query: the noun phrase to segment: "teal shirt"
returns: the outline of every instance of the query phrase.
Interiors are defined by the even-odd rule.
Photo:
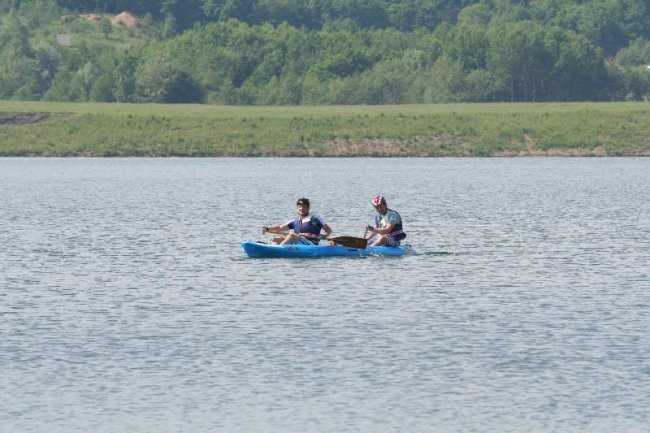
[[[382,215],[378,214],[376,218],[376,226],[380,228],[384,228],[390,224],[393,224],[392,232],[402,231],[402,220],[400,214],[394,210],[388,209],[386,214]]]

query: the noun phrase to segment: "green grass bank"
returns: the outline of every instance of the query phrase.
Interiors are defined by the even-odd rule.
[[[72,103],[0,101],[0,156],[280,156],[635,156],[650,156],[650,103],[482,104],[355,106],[244,107],[236,106]]]

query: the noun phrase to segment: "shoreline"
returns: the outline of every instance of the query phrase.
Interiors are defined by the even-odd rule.
[[[342,157],[602,157],[606,156],[639,157],[650,156],[650,103],[482,104],[379,106],[304,106],[280,107],[132,104],[64,103],[4,101],[0,107],[0,156],[11,157]]]

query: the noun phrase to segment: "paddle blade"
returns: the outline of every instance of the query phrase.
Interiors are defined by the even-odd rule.
[[[367,246],[367,239],[349,236],[342,236],[338,237],[331,238],[329,239],[336,244],[348,247],[361,249],[365,249]]]

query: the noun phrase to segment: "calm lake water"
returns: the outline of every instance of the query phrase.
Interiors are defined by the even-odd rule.
[[[648,432],[650,422],[650,158],[427,159],[4,159],[0,168],[0,432],[238,432],[464,432]],[[264,240],[259,227],[290,220],[297,197],[306,196],[338,235],[360,236],[372,217],[371,196],[381,192],[404,219],[409,241],[423,254],[410,258],[246,259],[238,243],[244,239]]]

